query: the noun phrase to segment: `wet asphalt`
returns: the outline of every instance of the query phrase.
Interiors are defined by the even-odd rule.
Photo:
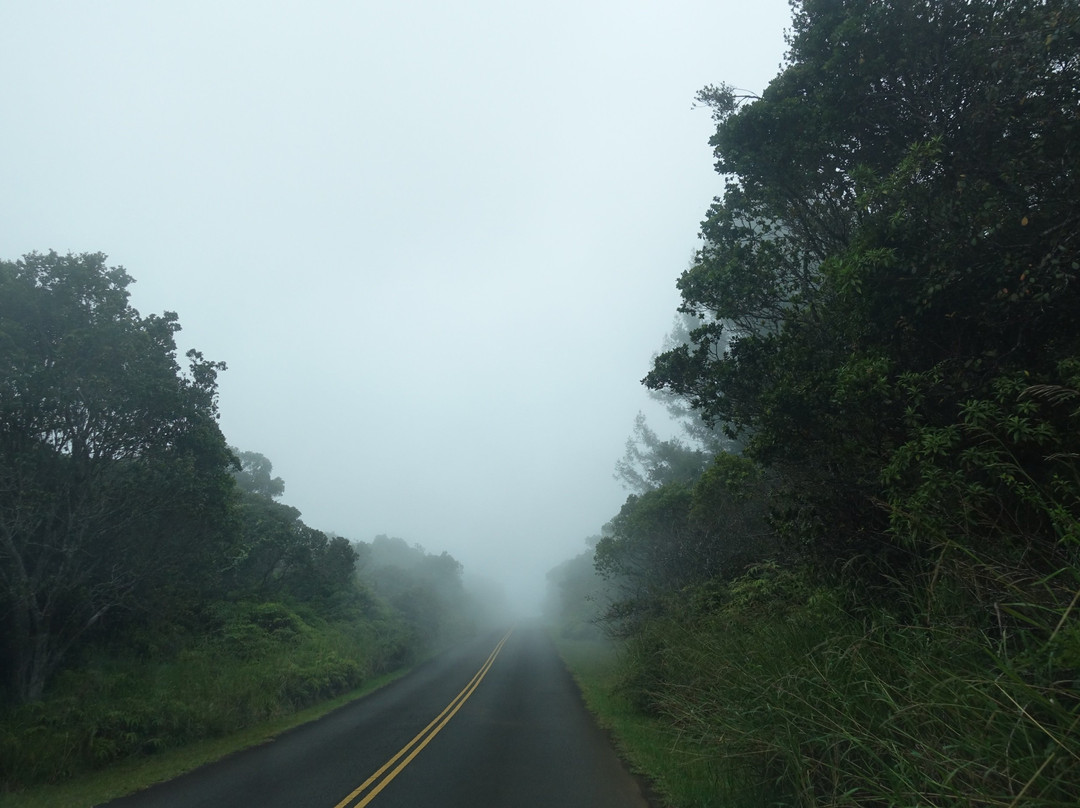
[[[239,805],[266,808],[414,808],[433,805],[442,808],[550,808],[648,808],[641,783],[628,772],[584,706],[576,686],[544,630],[534,625],[488,633],[436,657],[397,681],[314,722],[285,733],[269,743],[227,757],[181,777],[107,804],[111,808],[226,808]]]

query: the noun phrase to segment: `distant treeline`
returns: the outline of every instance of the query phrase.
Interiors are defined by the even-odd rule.
[[[803,0],[795,4],[786,65],[760,97],[724,85],[706,87],[696,100],[713,112],[716,167],[726,185],[700,225],[703,245],[678,281],[685,327],[656,358],[644,382],[686,417],[688,437],[663,441],[640,423],[618,472],[634,492],[588,553],[551,572],[553,611],[571,635],[594,624],[625,640],[624,691],[645,711],[662,719],[689,760],[710,760],[724,805],[1074,805],[1080,790],[1080,7],[1074,0],[941,2]]]
[[[0,262],[0,792],[19,785],[60,779],[89,768],[230,732],[350,690],[377,674],[401,668],[470,631],[475,612],[463,588],[460,563],[385,535],[365,544],[306,526],[297,510],[278,501],[285,488],[265,456],[228,447],[218,426],[217,375],[225,366],[190,350],[185,370],[177,362],[174,335],[180,329],[176,314],[142,316],[128,304],[130,277],[99,254],[61,255],[51,252]]]

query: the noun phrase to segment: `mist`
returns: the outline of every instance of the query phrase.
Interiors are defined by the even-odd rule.
[[[32,251],[103,252],[135,278],[131,303],[142,313],[178,312],[178,349],[196,348],[229,368],[219,376],[220,425],[230,445],[266,455],[287,484],[281,499],[314,528],[364,543],[383,533],[459,560],[465,580],[518,613],[540,608],[548,569],[581,551],[626,498],[612,471],[640,410],[656,425],[664,416],[639,385],[679,303],[674,280],[691,259],[701,214],[723,185],[712,169],[710,116],[691,102],[700,86],[723,80],[759,93],[780,65],[789,10],[786,0],[763,3],[552,3],[534,7],[494,2],[141,4],[133,2],[8,4],[0,13],[0,98],[8,123],[0,133],[0,257],[12,260]]]

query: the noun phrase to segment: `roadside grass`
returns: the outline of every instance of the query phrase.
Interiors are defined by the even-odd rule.
[[[61,784],[36,786],[8,794],[0,794],[0,807],[5,808],[88,808],[168,780],[239,751],[268,742],[288,730],[317,719],[390,683],[404,675],[410,668],[405,668],[372,679],[359,688],[293,714],[284,716],[217,738],[209,739],[149,757],[125,761],[109,768],[80,776]]]
[[[170,649],[143,650],[134,646],[110,653],[105,650],[58,676],[43,700],[0,711],[0,807],[92,805],[176,775],[237,750],[263,742],[289,728],[319,716],[386,683],[417,660],[400,628],[377,620],[332,622],[280,603],[225,605],[213,635],[177,640]]]
[[[882,610],[852,616],[835,592],[809,586],[797,571],[763,568],[724,587],[701,591],[646,624],[624,651],[622,685],[639,700],[640,707],[682,734],[687,748],[702,750],[744,767],[744,789],[727,792],[729,782],[718,782],[726,807],[760,804],[813,807],[876,808],[883,805],[968,805],[1036,808],[1075,808],[1080,790],[1080,698],[1075,686],[1080,635],[1071,604],[1041,616],[1043,624],[1022,635],[1015,627],[1005,636],[984,616],[962,613],[904,622]]]
[[[611,732],[633,769],[648,776],[670,806],[877,808],[884,805],[961,805],[1009,808],[1075,808],[1080,790],[1080,654],[1079,592],[1051,607],[1016,602],[1005,606],[1025,620],[998,631],[995,616],[957,610],[904,621],[883,610],[851,614],[837,591],[813,587],[799,571],[763,566],[741,579],[688,592],[640,625],[631,639],[617,646],[555,638],[591,709]],[[939,599],[948,584],[938,579]]]
[[[553,638],[563,660],[577,682],[587,706],[601,724],[613,737],[616,747],[633,772],[645,777],[666,806],[673,808],[730,808],[735,805],[764,804],[760,802],[732,802],[733,796],[748,793],[745,777],[734,765],[721,759],[713,745],[693,740],[663,719],[646,713],[633,699],[625,683],[626,649],[622,644],[602,639],[569,639],[557,636],[553,633]]]

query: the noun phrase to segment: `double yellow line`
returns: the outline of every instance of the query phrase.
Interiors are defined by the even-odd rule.
[[[465,687],[447,706],[444,710],[407,744],[363,783],[334,807],[337,808],[364,808],[413,760],[448,723],[477,688],[513,631],[511,628],[501,639],[480,669]],[[367,792],[357,803],[352,801]]]

